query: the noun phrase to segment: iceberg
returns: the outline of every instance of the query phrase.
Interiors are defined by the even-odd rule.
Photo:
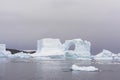
[[[65,52],[65,57],[67,60],[71,60],[78,59],[80,56],[73,51],[71,50]]]
[[[108,50],[104,49],[102,49],[104,50],[100,53],[94,56],[94,59],[97,60],[113,60],[114,56],[115,56],[117,55]]]
[[[45,38],[47,39],[42,39],[37,41],[37,49],[36,53],[32,54],[33,57],[37,57],[40,56],[38,57],[44,56],[42,57],[48,56],[52,56],[61,55],[59,56],[63,55],[64,57],[64,48],[62,44],[59,39]]]
[[[20,52],[15,54],[11,54],[11,52],[7,51],[6,50],[6,46],[5,44],[1,44],[0,47],[0,57],[15,58],[28,58],[33,57],[31,58],[50,59],[81,59],[83,60],[90,59],[90,54],[91,56],[90,50],[91,44],[90,42],[85,40],[84,42],[82,39],[80,39],[66,40],[64,44],[63,45],[60,41],[60,39],[45,38],[45,39],[38,40],[37,43],[37,48],[36,52],[32,54],[28,53]],[[74,50],[70,50],[68,49],[72,46],[70,45],[75,45],[75,49]]]
[[[52,59],[59,60],[66,60],[64,59],[69,60],[67,59],[72,60],[91,60],[96,61],[94,60],[99,60],[120,61],[120,53],[116,54],[115,54],[108,50],[104,49],[103,50],[103,51],[96,55],[91,55],[91,44],[90,42],[86,40],[78,39],[66,40],[64,44],[63,45],[60,41],[60,39],[46,38],[44,39],[38,40],[37,43],[37,50],[33,51],[19,51],[19,53],[16,52],[16,54],[11,54],[11,52],[6,50],[6,45],[4,44],[0,44],[0,58],[34,58],[38,59],[42,60],[41,59],[45,60],[45,59],[49,60],[47,59],[54,60]],[[74,47],[71,51],[71,47],[74,46]]]
[[[99,69],[93,66],[83,66],[81,67],[74,64],[73,64],[71,68],[71,70],[76,71],[98,71]]]
[[[65,49],[66,53],[65,51],[65,57],[67,58],[71,58],[69,57],[73,58],[77,58],[75,59],[80,58],[78,59],[83,58],[90,58],[91,54],[90,52],[91,48],[91,43],[90,42],[85,40],[84,42],[82,39],[74,39],[72,40],[66,40],[64,44]],[[71,45],[75,45],[75,49],[71,51],[70,49],[69,51],[70,46],[73,46]]]
[[[31,55],[27,53],[28,54],[21,52],[14,54],[10,57],[13,58],[23,58],[21,59],[26,58],[24,59],[28,58],[32,58],[32,56]]]
[[[12,55],[10,51],[6,51],[6,45],[4,44],[0,44],[0,58],[7,58]]]
[[[12,55],[10,51],[0,51],[0,58],[7,58]]]
[[[11,54],[11,52],[10,51],[6,51],[6,45],[4,44],[0,44],[0,58],[30,58],[31,57],[30,54],[28,54],[21,52],[15,54]]]
[[[117,56],[120,57],[120,53],[118,53]]]
[[[113,60],[116,61],[120,61],[120,53],[116,54],[114,57],[113,55]]]
[[[6,51],[6,45],[4,44],[0,44],[0,51]]]

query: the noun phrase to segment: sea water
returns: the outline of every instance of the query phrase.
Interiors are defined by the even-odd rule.
[[[1,59],[0,62],[0,80],[120,80],[120,64],[113,64],[115,63],[107,64],[103,63],[105,64],[92,63],[89,61],[81,61],[65,60],[45,60],[31,60],[33,59],[19,60]],[[70,68],[73,64],[76,64],[80,66],[94,66],[100,69],[100,71],[91,72],[81,71],[71,71]]]

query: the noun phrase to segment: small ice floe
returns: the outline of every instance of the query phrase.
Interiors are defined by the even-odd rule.
[[[20,52],[15,54],[11,57],[14,58],[21,58],[22,59],[27,58],[27,59],[32,57],[30,56],[32,55],[28,54],[22,52]]]
[[[83,66],[81,67],[74,64],[73,64],[71,68],[71,70],[76,71],[98,71],[99,69],[93,66]]]

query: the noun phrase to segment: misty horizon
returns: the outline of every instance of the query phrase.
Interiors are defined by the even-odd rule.
[[[119,3],[120,1],[116,0],[102,0],[98,1],[92,0],[91,1],[87,0],[46,0],[34,0],[36,1],[28,0],[22,0],[18,1],[14,0],[1,0],[0,3],[0,44],[6,44],[6,47],[9,48],[24,50],[37,49],[37,40],[39,40],[45,38],[59,38],[63,44],[65,40],[79,38],[90,41],[92,45],[91,46],[91,52],[95,54],[102,51],[102,49],[107,49],[115,53],[119,53],[120,51],[120,22],[119,24],[120,18],[120,7]]]

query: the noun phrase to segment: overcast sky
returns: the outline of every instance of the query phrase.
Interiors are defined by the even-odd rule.
[[[87,40],[91,42],[92,44],[92,53],[96,53],[100,52],[104,48],[116,53],[120,52],[120,0],[0,0],[0,43],[2,43],[6,44],[8,48],[25,49],[36,49],[37,40],[39,39],[46,38],[60,38],[62,43],[64,40],[78,38],[82,38],[83,40]]]

